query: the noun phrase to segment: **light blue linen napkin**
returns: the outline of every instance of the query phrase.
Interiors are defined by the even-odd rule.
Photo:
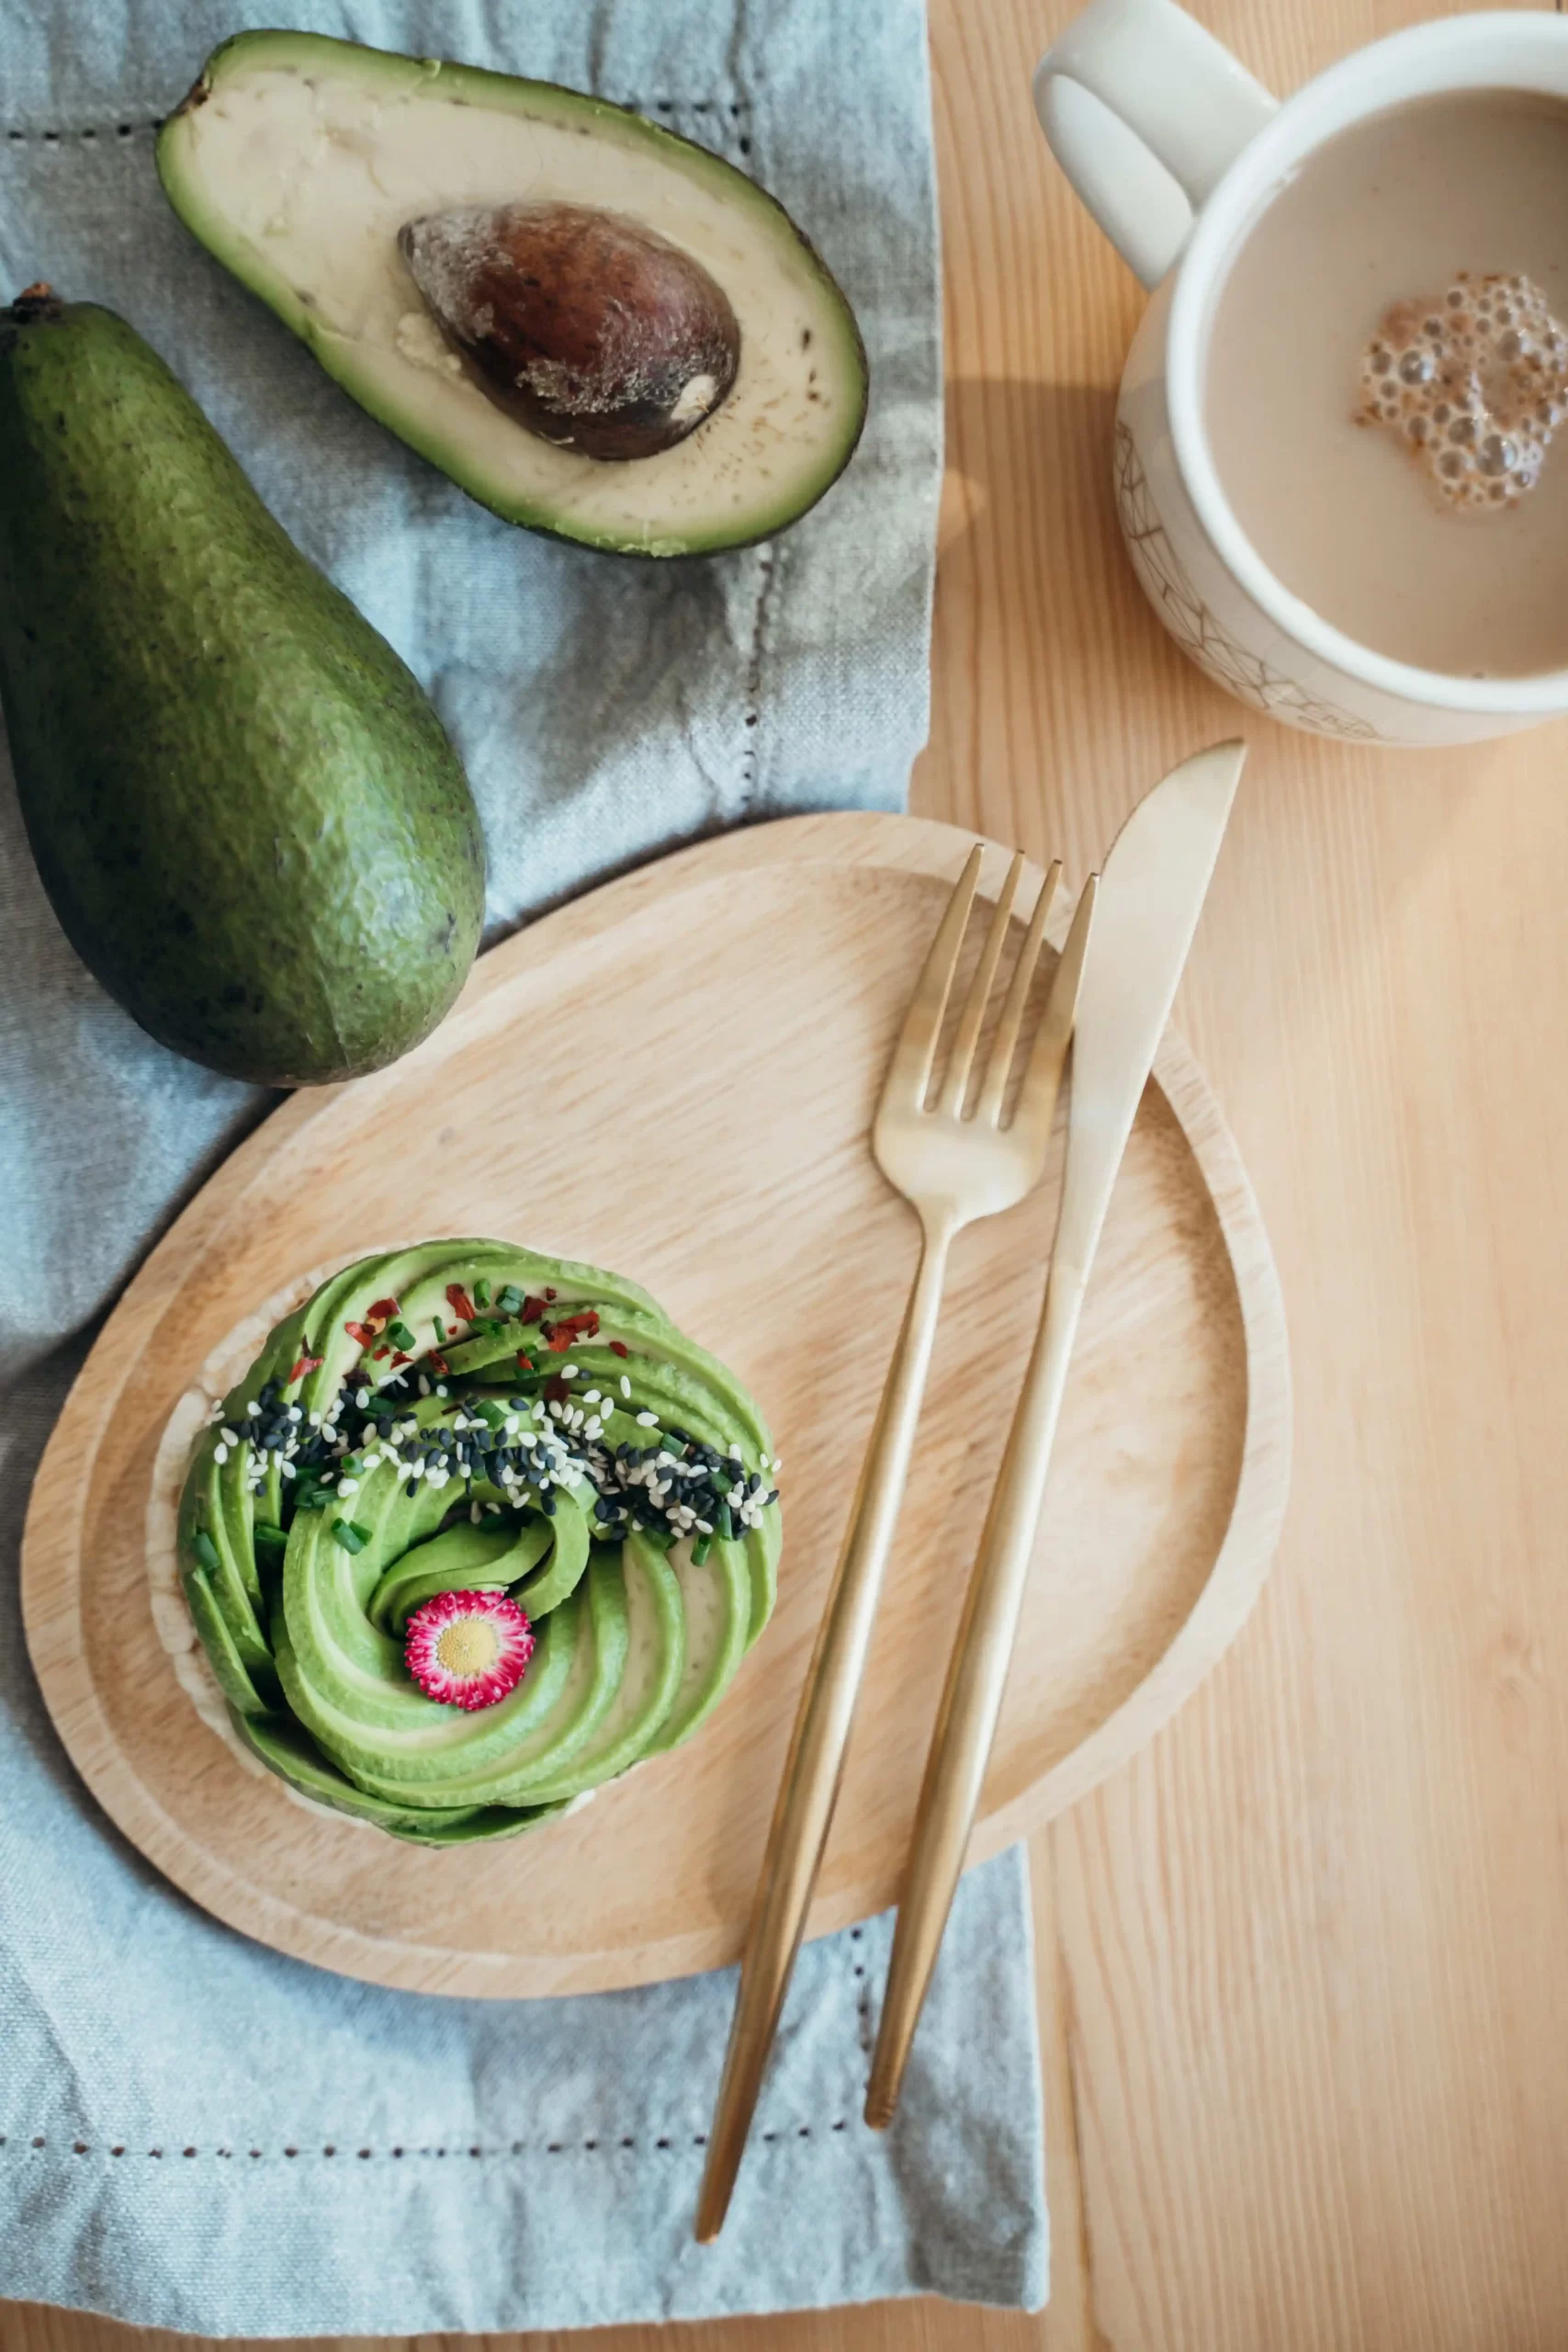
[[[62,1756],[24,1659],[14,1566],[28,1482],[92,1324],[156,1230],[269,1099],[197,1070],[150,1043],[103,997],[68,950],[38,888],[7,775],[0,779],[0,2291],[219,2335],[542,2328],[769,2309],[923,2291],[1036,2306],[1044,2296],[1046,2227],[1025,1870],[1016,1854],[972,1875],[961,1894],[897,2128],[878,2138],[858,2118],[886,1922],[829,1938],[804,1954],[730,2222],[716,2249],[696,2248],[689,2229],[734,1984],[728,1973],[590,1998],[505,2005],[397,1996],[276,1958],[188,1907],[103,1822]],[[316,5],[288,13],[321,31],[559,79],[632,104],[726,152],[777,192],[818,241],[854,301],[874,362],[873,415],[861,455],[821,510],[776,545],[700,563],[639,568],[528,537],[483,513],[360,413],[182,230],[155,187],[152,130],[219,38],[271,14],[212,0],[0,0],[0,279],[7,295],[36,277],[121,310],[189,384],[292,535],[355,599],[426,682],[468,768],[490,842],[491,933],[622,865],[714,826],[809,807],[898,805],[925,727],[930,578],[941,441],[935,243],[923,19],[919,0],[537,0],[537,5]]]

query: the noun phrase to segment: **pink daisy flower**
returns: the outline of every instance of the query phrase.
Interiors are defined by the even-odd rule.
[[[527,1615],[504,1593],[483,1590],[455,1590],[434,1596],[412,1613],[406,1628],[405,1658],[411,1675],[423,1691],[436,1701],[472,1711],[488,1707],[504,1698],[521,1681],[536,1645]]]

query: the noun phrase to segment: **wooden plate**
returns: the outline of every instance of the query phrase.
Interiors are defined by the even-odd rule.
[[[297,1957],[394,1986],[463,1995],[533,1996],[627,1984],[709,1967],[737,1957],[796,1697],[916,1255],[917,1225],[873,1166],[866,1135],[889,1046],[969,837],[942,825],[890,816],[794,819],[700,844],[556,912],[484,956],[455,1013],[416,1054],[350,1087],[296,1093],[212,1178],[131,1283],[80,1374],[39,1473],[24,1544],[23,1599],[29,1650],[64,1745],[107,1813],[170,1880],[222,1920]],[[242,1769],[181,1690],[152,1624],[143,1538],[152,1463],[173,1406],[215,1345],[285,1281],[343,1254],[410,1232],[499,1234],[626,1271],[753,1385],[782,1452],[785,1543],[778,1611],[723,1707],[694,1740],[537,1835],[472,1855],[423,1851],[302,1810]],[[980,1860],[1075,1800],[1129,1757],[1201,1680],[1242,1622],[1270,1564],[1287,1487],[1290,1411],[1283,1314],[1265,1231],[1221,1115],[1180,1039],[1167,1035],[1109,1215],[1068,1389],[1037,1564],[972,1859]],[[811,1933],[870,1915],[892,1901],[953,1623],[1042,1294],[1057,1166],[1032,1199],[959,1238],[912,1481]],[[995,850],[981,888],[995,890],[1006,862]]]

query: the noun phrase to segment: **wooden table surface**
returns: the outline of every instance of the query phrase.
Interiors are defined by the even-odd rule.
[[[1178,1010],[1248,1159],[1278,1254],[1292,1325],[1299,1404],[1294,1494],[1277,1571],[1244,1635],[1202,1691],[1137,1761],[1034,1843],[1051,2157],[1054,2301],[1040,2318],[930,2303],[577,2336],[441,2339],[513,2352],[1561,2352],[1568,2343],[1568,740],[1561,728],[1463,753],[1384,753],[1304,738],[1247,715],[1253,758]],[[1051,167],[1030,111],[1028,72],[1072,0],[931,0],[946,247],[950,469],[937,628],[935,735],[916,776],[915,805],[1086,870],[1137,795],[1179,755],[1236,727],[1239,711],[1185,663],[1145,609],[1118,545],[1109,482],[1113,384],[1141,298]],[[1403,0],[1202,0],[1198,12],[1277,90],[1418,13]],[[3,2352],[171,2352],[176,2342],[60,2312],[5,2307]]]

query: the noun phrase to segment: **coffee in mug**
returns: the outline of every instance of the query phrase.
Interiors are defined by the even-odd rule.
[[[1074,187],[1152,295],[1122,370],[1112,452],[1116,510],[1138,579],[1170,634],[1213,678],[1254,707],[1309,730],[1361,742],[1443,745],[1479,741],[1568,712],[1568,15],[1510,7],[1414,25],[1338,62],[1280,105],[1174,0],[1090,0],[1040,62],[1034,93],[1043,127]]]
[[[1206,420],[1216,469],[1240,525],[1280,582],[1357,641],[1424,669],[1472,676],[1517,676],[1568,667],[1568,105],[1524,92],[1478,90],[1427,97],[1359,121],[1313,153],[1287,179],[1258,219],[1219,291],[1206,362]]]

